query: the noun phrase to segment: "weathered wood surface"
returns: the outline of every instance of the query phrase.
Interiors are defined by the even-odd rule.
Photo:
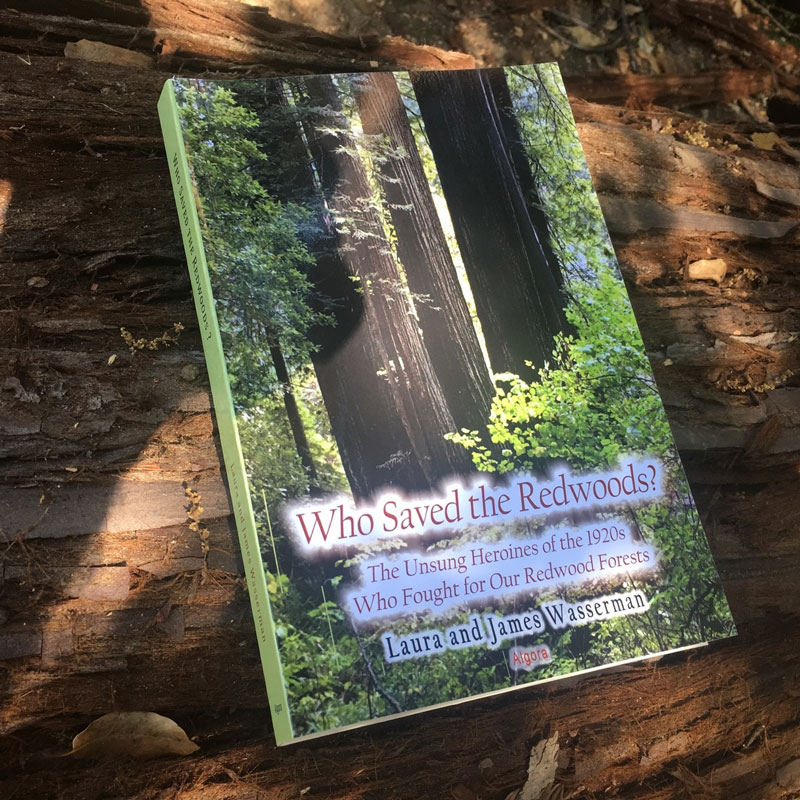
[[[627,103],[641,107],[654,102],[665,105],[678,104],[683,106],[707,104],[712,97],[718,102],[729,102],[761,93],[770,93],[777,83],[769,70],[728,69],[697,73],[654,75],[627,74],[617,75],[578,75],[566,76],[565,83],[570,94],[597,102],[618,104]]]
[[[165,69],[215,67],[261,75],[290,69],[364,67],[391,60],[380,42],[336,41],[260,16],[244,29],[244,7],[209,1],[207,25],[195,4],[86,2],[69,19],[51,2],[28,3],[24,12],[0,10],[0,220],[0,286],[0,689],[0,793],[3,797],[136,798],[408,797],[503,798],[524,784],[531,746],[558,731],[560,750],[558,779],[566,797],[773,799],[800,796],[800,665],[798,456],[800,452],[798,217],[800,171],[791,157],[754,148],[743,130],[709,128],[698,139],[696,123],[660,109],[627,111],[575,101],[574,110],[643,332],[741,633],[738,638],[689,654],[460,706],[280,750],[273,745],[261,672],[213,435],[209,397],[155,108]],[[141,764],[85,764],[56,757],[90,720],[110,710],[154,710],[176,719],[201,746],[195,755]],[[160,45],[162,56],[149,70],[63,58],[65,42],[91,38],[150,54]],[[207,557],[187,522],[184,480],[200,491],[212,545]],[[178,322],[186,326],[174,347],[130,353],[119,330],[154,339]],[[687,280],[688,261],[724,257],[729,269],[721,283]],[[402,63],[430,65],[431,52],[398,45]],[[654,132],[671,116],[682,136]]]

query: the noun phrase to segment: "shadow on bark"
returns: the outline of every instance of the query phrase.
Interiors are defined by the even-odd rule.
[[[28,18],[7,13],[0,72],[15,94],[0,110],[8,134],[2,175],[13,187],[2,238],[2,414],[0,643],[5,796],[126,797],[295,795],[307,787],[333,797],[458,795],[504,797],[524,782],[531,745],[556,729],[567,766],[558,774],[572,797],[614,789],[618,797],[682,797],[690,785],[674,775],[679,760],[702,780],[744,799],[777,791],[773,770],[795,755],[796,741],[798,520],[795,464],[798,448],[797,379],[776,377],[798,367],[789,336],[800,328],[794,230],[777,239],[683,227],[642,229],[642,210],[621,213],[630,229],[613,235],[641,327],[742,634],[739,640],[719,644],[700,654],[667,656],[655,670],[646,665],[456,707],[277,752],[271,741],[263,682],[219,469],[197,332],[154,106],[165,74],[62,60],[63,41],[90,37],[149,53],[155,40],[148,12],[139,6],[88,1],[73,5],[66,21],[60,3],[27,4]],[[618,111],[576,107],[590,163],[601,193],[633,204],[652,196],[669,209],[682,204],[744,218],[793,219],[794,207],[754,191],[754,175],[717,172],[711,152],[679,149],[679,158],[649,132],[646,114],[622,126]],[[82,764],[49,759],[95,716],[114,710],[156,710],[174,718],[202,745],[196,757],[148,763]],[[686,284],[678,272],[685,259],[722,255],[731,267],[722,286]],[[212,546],[206,563],[199,539],[188,528],[184,480],[200,492]],[[177,323],[187,326],[175,347],[130,354],[118,328],[152,341]],[[265,70],[309,67],[328,39],[311,37],[293,63],[286,45]],[[251,10],[252,31],[269,27],[262,10]],[[226,63],[211,51],[188,64]],[[763,166],[772,187],[783,179]]]

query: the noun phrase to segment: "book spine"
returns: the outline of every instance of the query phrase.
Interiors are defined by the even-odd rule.
[[[239,538],[277,745],[285,744],[294,738],[264,571],[225,361],[193,185],[179,119],[174,84],[169,80],[165,85],[158,103],[158,109],[180,224],[209,377],[214,408],[222,448],[231,500]]]

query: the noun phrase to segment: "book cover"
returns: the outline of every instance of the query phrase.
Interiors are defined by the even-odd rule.
[[[547,64],[503,69],[321,76],[225,81],[174,78],[166,83],[159,107],[277,741],[290,741],[735,636],[735,629],[678,455],[594,191],[557,66]]]

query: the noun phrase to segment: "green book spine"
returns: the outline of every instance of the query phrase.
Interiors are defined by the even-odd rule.
[[[225,358],[212,293],[211,284],[193,186],[178,115],[173,82],[167,81],[157,104],[176,202],[209,376],[214,407],[223,453],[231,500],[239,538],[277,744],[285,744],[294,738],[260,550],[225,362]]]

